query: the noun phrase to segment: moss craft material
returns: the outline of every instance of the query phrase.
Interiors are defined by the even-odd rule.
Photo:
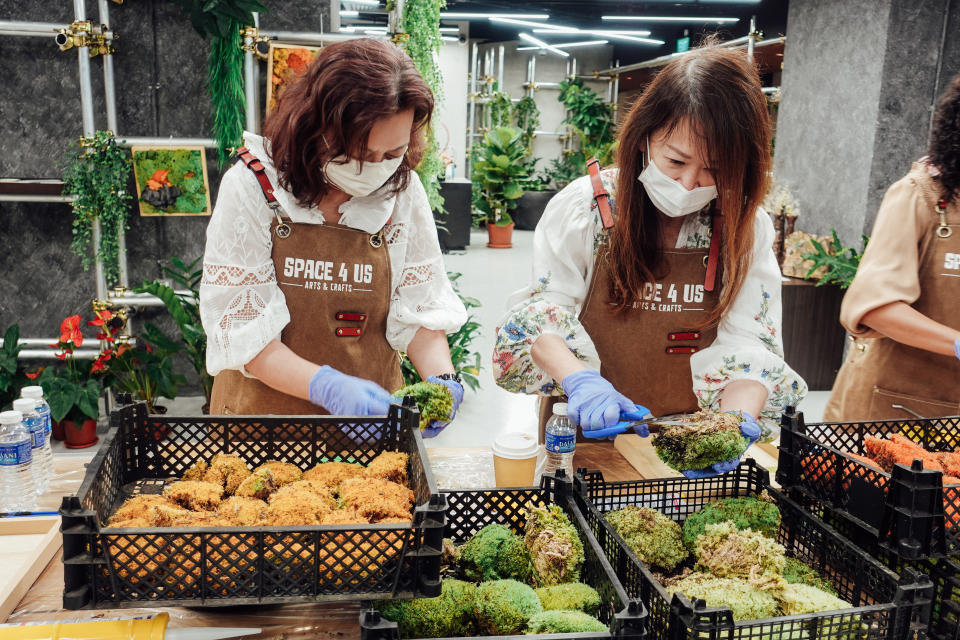
[[[185,214],[206,215],[210,214],[210,200],[205,179],[206,169],[203,149],[148,149],[134,147],[132,151],[141,215]]]
[[[776,538],[780,528],[781,520],[779,509],[770,499],[768,494],[764,493],[758,497],[724,498],[710,503],[699,511],[687,517],[683,525],[683,540],[686,547],[692,551],[698,536],[702,534],[707,525],[729,521],[738,529],[751,529],[771,538]]]
[[[669,426],[654,437],[653,445],[659,458],[672,468],[679,471],[705,469],[716,463],[733,459],[743,454],[749,446],[750,440],[741,434],[739,425],[741,420],[740,415],[710,411],[699,411],[689,421],[697,426]]]
[[[579,581],[584,559],[583,547],[577,531],[561,508],[556,505],[528,508],[525,530],[525,544],[531,555],[535,587],[540,587]]]
[[[728,577],[746,580],[752,585],[766,590],[779,591],[783,589],[785,583],[782,577],[785,561],[785,551],[783,546],[761,534],[750,529],[739,530],[730,522],[707,525],[704,534],[697,538],[695,549],[698,570],[708,571],[716,577]]]
[[[516,580],[500,580],[482,583],[476,590],[476,612],[477,622],[480,630],[491,635],[507,635],[523,633],[532,617],[542,612],[542,606],[535,592],[531,587]]]
[[[790,584],[805,584],[819,589],[832,595],[837,595],[835,589],[831,583],[822,577],[812,568],[799,560],[794,558],[786,557],[783,573],[783,577],[786,582]]]
[[[474,582],[512,578],[522,581],[530,580],[530,556],[522,538],[503,525],[491,524],[483,528],[459,549],[459,561],[464,577]]]
[[[543,612],[532,617],[528,623],[527,634],[606,632],[610,630],[608,626],[595,618],[580,611],[574,610],[552,610]]]
[[[601,602],[600,594],[593,588],[583,583],[571,583],[567,584],[556,585],[535,589],[545,611],[562,611],[577,610],[594,617],[598,615]]]
[[[773,617],[778,615],[778,605],[773,595],[737,578],[724,578],[702,573],[694,573],[675,584],[670,592],[679,592],[691,599],[702,599],[711,607],[726,607],[731,609],[735,621],[750,620]]]
[[[647,564],[670,572],[689,556],[684,544],[680,525],[656,510],[630,505],[622,509],[605,513],[606,519],[642,561]]]
[[[418,383],[406,386],[396,391],[393,395],[400,398],[412,395],[420,411],[420,430],[424,430],[432,420],[448,421],[453,407],[453,397],[449,389],[443,384],[431,382],[418,382]]]
[[[477,588],[474,584],[454,579],[445,579],[442,584],[442,594],[435,598],[425,598],[409,600],[393,600],[379,601],[376,605],[385,618],[397,623],[401,636],[405,638],[468,637],[475,634],[475,603]]]

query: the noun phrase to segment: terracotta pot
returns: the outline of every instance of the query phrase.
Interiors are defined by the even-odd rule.
[[[487,227],[489,241],[488,242],[488,247],[493,248],[512,248],[512,232],[515,226],[512,222],[507,225],[488,224]]]
[[[63,422],[57,421],[51,421],[51,436],[54,440],[61,441],[65,439]]]
[[[72,449],[89,447],[97,443],[99,439],[96,433],[97,421],[92,419],[85,419],[79,429],[72,420],[66,420],[62,421],[65,438],[64,446]]]

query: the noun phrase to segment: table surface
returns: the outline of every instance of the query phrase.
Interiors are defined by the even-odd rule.
[[[192,608],[177,607],[71,611],[62,609],[63,569],[59,550],[55,556],[8,619],[9,623],[61,620],[85,620],[106,617],[130,617],[153,614],[163,611],[170,615],[169,628],[200,627],[241,627],[260,628],[260,633],[243,637],[274,640],[339,639],[358,636],[361,606],[358,602],[314,603],[261,606]],[[488,448],[433,448],[427,450],[440,488],[462,488],[453,485],[452,479],[465,474],[454,472],[462,469],[465,463],[474,467],[476,478],[489,480],[484,486],[492,486],[492,459]],[[605,479],[610,481],[642,479],[643,475],[610,443],[578,443],[575,466],[603,470]],[[50,491],[41,498],[40,510],[58,510],[62,496],[75,494],[91,457],[80,454],[55,457],[55,477]]]

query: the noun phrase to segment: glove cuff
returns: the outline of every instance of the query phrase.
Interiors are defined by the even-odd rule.
[[[954,348],[955,350],[955,354],[958,359],[960,359],[960,338],[958,338],[955,342]]]

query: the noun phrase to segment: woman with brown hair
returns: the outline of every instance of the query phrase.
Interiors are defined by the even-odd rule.
[[[908,174],[889,188],[880,207],[869,242],[852,283],[843,299],[840,320],[855,340],[835,382],[826,410],[827,421],[858,421],[960,415],[960,223],[960,75],[955,76],[940,99],[933,121],[928,155],[915,162]]]
[[[300,80],[287,89],[265,123],[263,138],[246,132],[238,163],[224,175],[208,230],[199,306],[208,341],[207,369],[215,378],[211,403],[211,413],[379,415],[387,413],[392,392],[402,385],[398,353],[404,351],[423,378],[447,385],[454,397],[454,414],[464,392],[452,365],[445,333],[460,328],[467,315],[446,276],[430,206],[414,168],[419,163],[435,100],[407,54],[392,44],[374,39],[358,39],[324,47]],[[448,423],[438,421],[425,435],[434,435]]]
[[[668,63],[637,100],[620,130],[616,168],[603,170],[591,163],[589,175],[574,181],[551,200],[535,233],[532,284],[512,296],[510,311],[498,329],[493,372],[500,386],[514,392],[567,396],[567,414],[588,437],[624,431],[626,422],[650,413],[657,416],[709,408],[742,413],[741,431],[753,441],[775,431],[782,406],[798,403],[807,390],[804,381],[784,362],[780,333],[781,274],[772,250],[773,224],[759,205],[765,193],[770,162],[768,115],[757,72],[741,52],[707,46]],[[709,475],[735,468],[739,458],[705,469],[684,471],[689,477]],[[541,431],[548,413],[549,402],[541,402]]]

